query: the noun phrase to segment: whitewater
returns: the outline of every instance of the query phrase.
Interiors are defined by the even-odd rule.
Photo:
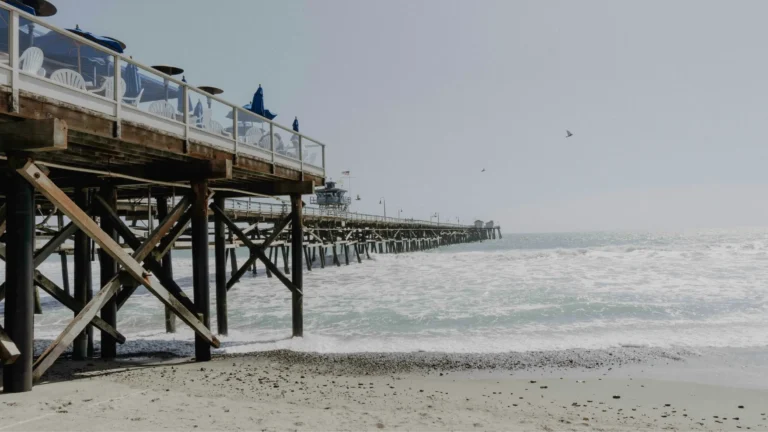
[[[674,233],[627,233],[505,234],[502,240],[450,246],[431,251],[402,254],[373,254],[371,259],[319,269],[319,263],[304,276],[305,338],[291,339],[290,292],[275,278],[267,278],[261,265],[257,276],[248,273],[228,294],[230,335],[223,337],[220,352],[247,352],[280,349],[326,353],[383,352],[415,352],[494,353],[582,348],[593,349],[619,347],[766,347],[768,340],[768,228]],[[184,355],[193,352],[193,333],[179,320],[177,334],[165,334],[163,305],[149,293],[140,289],[119,312],[118,328],[131,342],[118,348],[119,352],[170,352]],[[54,339],[73,315],[42,292],[44,314],[35,316],[36,339]],[[174,276],[191,298],[191,258],[183,251],[174,254]],[[39,270],[61,284],[58,257],[43,264]],[[214,272],[211,258],[211,302],[215,305]],[[93,281],[98,282],[98,264],[94,263]],[[210,319],[215,331],[216,316]],[[242,249],[240,261],[247,255]]]

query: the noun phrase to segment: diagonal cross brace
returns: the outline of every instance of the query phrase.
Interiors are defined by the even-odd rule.
[[[152,253],[156,261],[160,262],[165,255],[171,250],[174,244],[182,234],[191,220],[191,211],[186,211],[181,217],[171,230],[162,240]],[[138,288],[139,284],[134,284],[131,286],[127,286],[117,294],[116,302],[119,310],[134,292]]]
[[[265,239],[261,245],[254,244],[230,218],[215,204],[211,204],[210,208],[216,215],[221,217],[223,221],[240,240],[249,248],[250,256],[246,262],[230,280],[227,284],[227,289],[234,285],[256,259],[261,260],[269,271],[275,274],[278,279],[292,292],[303,296],[302,291],[295,286],[271,261],[262,251],[274,241],[290,222],[291,218],[290,214],[283,219],[280,223],[275,226],[273,231],[269,237]]]
[[[76,313],[82,309],[82,305],[65,291],[58,286],[39,271],[35,269],[34,274],[34,284],[49,293],[52,297],[71,310]],[[108,333],[120,343],[123,344],[126,338],[97,315],[90,321],[94,326]],[[0,249],[0,259],[5,260],[5,251]],[[0,289],[4,288],[0,285]]]
[[[150,253],[143,261],[147,268],[157,277],[159,282],[181,302],[186,307],[191,310],[196,310],[195,306],[178,285],[163,269],[161,263],[154,257]],[[95,199],[103,208],[105,212],[104,216],[108,217],[112,225],[132,249],[136,250],[141,246],[141,242],[111,207],[102,197],[97,195]],[[159,224],[161,227],[166,226],[171,227],[175,224],[189,206],[189,199],[185,196],[177,205]],[[156,243],[161,239],[157,238],[149,238],[148,241]],[[163,232],[170,229],[162,228]]]
[[[120,286],[120,275],[125,274],[140,282],[164,304],[173,311],[203,339],[215,347],[220,345],[219,341],[200,320],[161,285],[149,279],[150,274],[146,273],[138,261],[144,259],[152,250],[154,246],[150,241],[159,239],[170,227],[160,225],[144,244],[132,256],[128,254],[89,217],[30,160],[15,170],[28,181],[43,195],[66,214],[79,228],[96,242],[99,246],[125,269],[111,279],[91,300],[35,363],[33,377],[38,380],[42,375],[64,351],[74,339],[87,325],[103,306],[115,293]],[[162,233],[161,228],[167,229]]]

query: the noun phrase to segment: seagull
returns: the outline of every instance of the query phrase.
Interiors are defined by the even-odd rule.
[[[574,135],[568,130],[566,130],[567,136],[566,134],[566,138],[568,138]]]
[[[481,172],[485,172],[486,170],[484,167]]]

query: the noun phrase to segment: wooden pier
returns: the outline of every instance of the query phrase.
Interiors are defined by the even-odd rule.
[[[3,365],[3,392],[27,392],[71,345],[73,359],[93,358],[94,328],[101,339],[100,358],[114,358],[125,339],[117,325],[120,310],[139,286],[143,286],[166,307],[166,331],[175,331],[177,318],[194,331],[196,361],[207,361],[219,343],[210,323],[209,249],[214,248],[217,333],[227,334],[227,291],[260,261],[267,275],[279,279],[292,297],[292,335],[303,336],[303,269],[312,270],[314,261],[321,266],[349,264],[351,256],[359,262],[375,253],[399,253],[428,249],[451,243],[487,240],[501,235],[499,227],[483,228],[305,209],[303,198],[325,183],[325,145],[134,61],[0,2],[0,13],[7,17],[9,43],[7,64],[0,63],[0,257],[6,261],[6,279],[0,287],[0,301],[4,301],[4,320],[0,330],[0,360]],[[103,53],[111,73],[92,80],[112,80],[116,89],[129,66],[165,85],[166,100],[169,84],[182,106],[181,112],[167,117],[148,109],[146,104],[128,103],[119,92],[96,94],[84,88],[74,88],[23,68],[20,61],[24,23],[31,23]],[[73,312],[73,319],[37,359],[33,357],[34,313],[42,313],[37,290],[42,290]],[[229,132],[191,118],[187,99],[200,94],[229,109],[232,123]],[[172,249],[191,248],[193,264],[193,295],[190,299],[174,279]],[[61,258],[62,288],[35,268],[57,253]],[[286,204],[272,205],[252,202],[253,197],[287,196]],[[243,124],[260,124],[261,140],[253,141],[253,127],[241,135]],[[69,286],[68,254],[74,255],[73,286]],[[249,256],[238,266],[236,249],[246,247]],[[95,284],[91,277],[91,265],[99,265],[101,277]],[[292,149],[281,149],[282,135],[291,137]]]

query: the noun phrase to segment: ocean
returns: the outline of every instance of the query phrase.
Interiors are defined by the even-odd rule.
[[[257,276],[248,274],[228,292],[230,336],[223,337],[220,352],[246,352],[279,349],[326,353],[383,352],[419,352],[483,353],[621,347],[766,347],[768,338],[768,228],[660,233],[625,232],[534,234],[505,234],[502,240],[442,247],[436,250],[401,254],[372,254],[372,259],[319,269],[319,263],[304,278],[305,338],[291,339],[290,292],[275,278],[267,279],[260,264]],[[149,293],[140,289],[119,313],[118,328],[130,341],[117,352],[168,351],[186,355],[193,351],[191,331],[178,320],[179,333],[165,334],[163,305]],[[44,314],[36,316],[36,338],[54,340],[73,314],[42,293]],[[174,256],[175,279],[191,296],[191,258],[183,250]],[[58,257],[41,265],[41,271],[60,284]],[[215,315],[213,265],[211,257],[212,310]],[[98,281],[98,263],[94,263],[94,281]],[[244,249],[239,255],[240,264],[246,255]]]

